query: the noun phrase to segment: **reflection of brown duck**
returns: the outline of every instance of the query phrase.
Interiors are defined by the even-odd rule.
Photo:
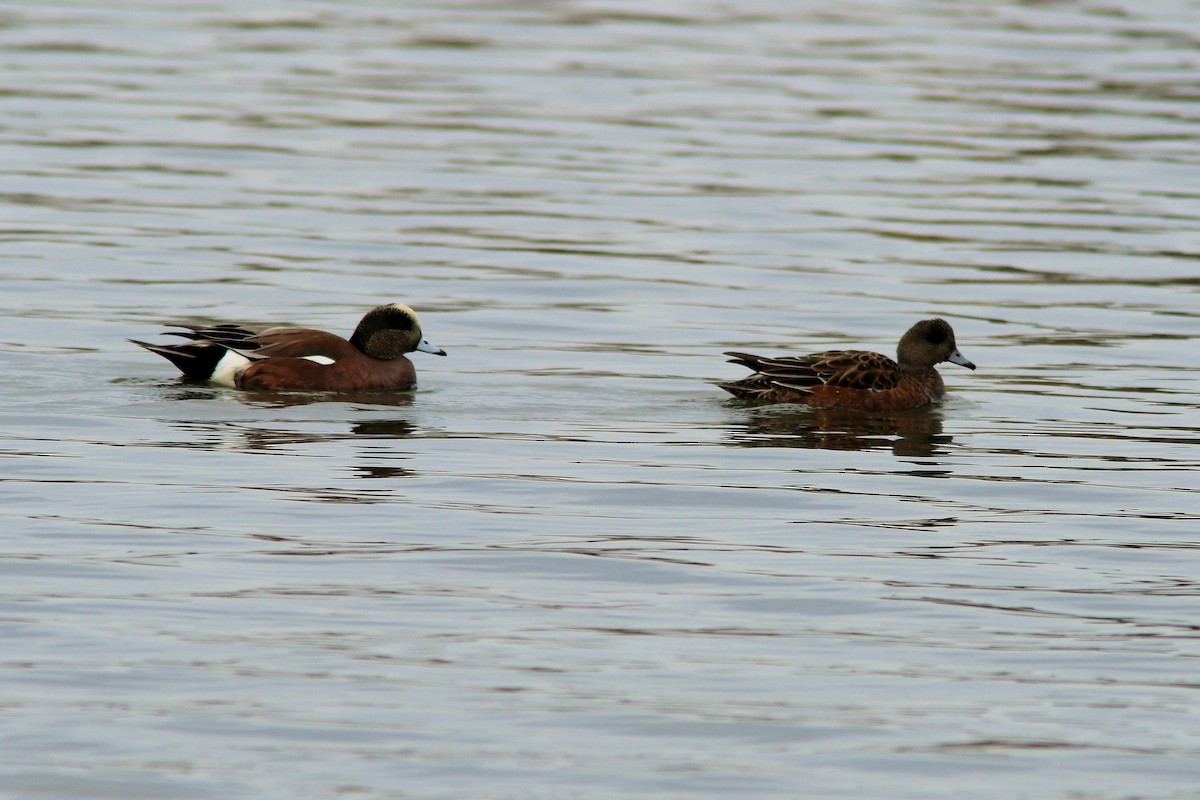
[[[924,409],[895,413],[865,415],[856,411],[833,410],[801,411],[782,413],[762,409],[731,434],[737,446],[746,447],[786,447],[843,451],[889,449],[898,456],[928,456],[943,451],[952,441],[952,436],[943,433],[941,412]]]
[[[737,397],[775,403],[784,402],[803,403],[813,407],[865,411],[896,411],[914,408],[941,400],[945,393],[945,386],[934,365],[947,361],[975,370],[975,366],[958,351],[952,327],[941,318],[918,322],[907,331],[899,342],[896,362],[882,354],[866,351],[828,351],[806,355],[771,358],[729,351],[730,361],[753,369],[756,374],[744,379],[716,384]]]
[[[424,340],[416,313],[404,304],[395,303],[371,309],[362,319],[349,340],[325,331],[294,327],[276,327],[257,332],[238,325],[224,324],[207,327],[184,325],[187,330],[171,333],[193,341],[179,345],[157,345],[130,340],[170,360],[187,379],[250,390],[277,391],[354,392],[413,388],[416,382],[415,368],[404,354],[417,350],[444,356],[445,352]]]
[[[171,424],[188,435],[186,440],[170,442],[171,446],[204,450],[267,452],[302,445],[323,444],[336,441],[359,442],[363,440],[377,440],[384,443],[396,442],[412,437],[417,430],[416,424],[405,419],[374,419],[352,424],[347,431],[338,426],[333,429],[323,428],[319,431],[296,430],[283,420],[277,420],[278,427],[221,420],[197,420],[177,421]],[[320,401],[321,395],[307,398],[303,395],[283,394],[248,393],[244,396],[256,406],[268,408],[285,408]],[[176,400],[210,400],[217,396],[215,392],[190,389],[166,398]],[[377,458],[383,461],[394,458],[407,458],[407,453],[389,454],[386,448],[379,450],[384,455],[375,455],[378,448],[369,445],[362,450],[364,458]],[[411,404],[411,397],[396,395],[391,407]],[[376,398],[387,396],[375,393],[367,397]],[[366,399],[355,402],[374,402]]]

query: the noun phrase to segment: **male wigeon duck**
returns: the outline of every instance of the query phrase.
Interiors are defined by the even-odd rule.
[[[409,389],[416,384],[415,368],[404,354],[417,350],[442,356],[446,353],[423,338],[417,314],[406,305],[397,303],[375,307],[363,317],[349,340],[328,332],[300,327],[274,327],[257,332],[236,324],[205,326],[178,325],[187,330],[167,332],[193,341],[178,345],[156,345],[134,340],[128,340],[168,359],[182,372],[185,379],[250,390],[344,392]]]
[[[867,351],[837,350],[804,355],[773,358],[727,351],[730,361],[754,370],[755,374],[741,380],[716,384],[737,397],[776,403],[802,403],[813,407],[870,411],[896,411],[914,408],[941,400],[945,393],[944,383],[934,365],[947,361],[975,370],[976,366],[958,351],[953,328],[943,319],[929,319],[916,323],[900,338],[896,362],[882,354]]]

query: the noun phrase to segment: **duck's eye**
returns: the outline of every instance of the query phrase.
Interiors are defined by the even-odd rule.
[[[947,338],[947,332],[939,326],[934,326],[926,332],[926,340],[932,344],[939,345],[945,342]]]

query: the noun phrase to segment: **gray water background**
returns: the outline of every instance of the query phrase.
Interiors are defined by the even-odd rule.
[[[1200,10],[1195,2],[564,2],[4,3],[0,17],[0,798],[1200,798],[1200,519],[1197,412],[1200,257]],[[414,354],[422,388],[392,397],[266,398],[177,382],[170,364],[130,345],[177,321],[296,323],[347,333],[367,307],[407,301],[448,359]],[[737,403],[710,384],[746,374],[720,356],[728,348],[776,354],[858,346],[890,352],[908,324],[934,314],[950,319],[977,373],[946,364],[950,398],[941,408],[868,419]]]

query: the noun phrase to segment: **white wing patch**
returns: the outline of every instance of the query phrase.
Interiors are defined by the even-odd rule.
[[[304,356],[303,358],[321,365],[331,365],[335,363],[335,360],[326,356],[320,355],[311,355],[309,356]]]

